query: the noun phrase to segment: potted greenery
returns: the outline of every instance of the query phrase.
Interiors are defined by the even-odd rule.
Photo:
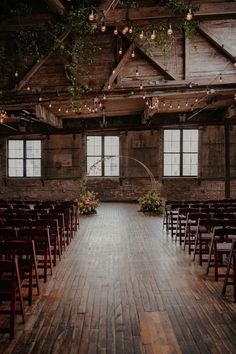
[[[160,192],[162,185],[159,181],[156,181],[155,189],[149,191],[142,196],[138,199],[138,202],[140,206],[140,211],[144,212],[145,213],[155,214],[159,214],[163,213],[163,202],[160,197]]]
[[[80,194],[76,201],[77,202],[80,214],[87,215],[91,214],[95,214],[97,212],[97,208],[99,204],[99,200],[96,197],[97,193],[93,191],[88,190],[87,185],[87,179],[86,177],[82,177],[80,181]]]

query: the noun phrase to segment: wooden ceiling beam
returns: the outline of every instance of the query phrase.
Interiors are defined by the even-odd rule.
[[[54,51],[59,45],[59,44],[65,40],[68,35],[69,35],[70,31],[64,31],[62,35],[59,37],[50,53],[37,62],[27,73],[20,81],[17,87],[17,91],[20,91],[38,71],[45,63]]]
[[[60,0],[45,0],[45,1],[48,5],[52,12],[58,15],[61,15],[62,16],[66,14],[66,10],[64,6],[61,2]]]
[[[56,115],[47,109],[47,108],[40,104],[37,104],[35,107],[35,111],[37,119],[42,122],[46,123],[56,128],[62,128],[63,126],[62,120],[56,116],[54,116]]]
[[[200,4],[199,10],[194,13],[194,18],[199,19],[209,19],[207,20],[222,18],[236,18],[236,2],[223,2],[221,3],[210,3]],[[128,17],[129,21],[139,22],[146,21],[162,20],[166,20],[179,17],[172,12],[168,7],[162,6],[155,6],[153,7],[131,8],[128,11]],[[112,26],[125,23],[127,20],[127,9],[118,8],[116,9],[110,9],[106,17],[106,24]]]
[[[47,23],[49,21],[52,19],[52,16],[48,14],[35,14],[33,15],[17,16],[5,19],[5,18],[1,20],[0,25],[0,32],[12,32],[30,29],[30,28],[34,28],[36,30],[44,30]]]
[[[122,58],[116,67],[104,86],[103,90],[108,89],[109,84],[111,87],[117,77],[121,71],[122,69],[128,61],[130,59],[132,51],[135,49],[136,45],[134,42],[132,42],[129,47],[126,51]]]
[[[207,27],[202,24],[200,25],[199,25],[197,29],[198,31],[204,38],[208,40],[208,42],[218,49],[224,56],[231,60],[232,63],[236,62],[236,57],[230,52],[230,48],[227,48],[227,45],[226,45],[219,40]]]

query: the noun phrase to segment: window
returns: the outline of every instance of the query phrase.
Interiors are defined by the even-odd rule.
[[[22,139],[20,140],[8,140],[8,177],[41,177],[41,140],[30,140]]]
[[[164,129],[164,176],[197,176],[198,172],[198,129]]]
[[[119,136],[87,136],[87,176],[119,176]]]

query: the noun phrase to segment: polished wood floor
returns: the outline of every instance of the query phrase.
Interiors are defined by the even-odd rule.
[[[232,303],[231,297],[225,300],[220,298],[221,283],[214,282],[212,277],[205,278],[203,269],[193,263],[190,257],[162,231],[162,217],[146,216],[138,212],[137,204],[122,204],[109,203],[100,205],[97,215],[81,218],[81,228],[64,255],[63,259],[57,266],[39,298],[35,298],[33,306],[29,308],[25,327],[18,320],[16,338],[11,342],[6,335],[0,335],[0,353],[56,353],[88,353],[92,354],[119,353],[184,353],[188,354],[199,353],[236,353],[236,304]]]

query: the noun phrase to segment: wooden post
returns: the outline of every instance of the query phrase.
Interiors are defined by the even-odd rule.
[[[226,123],[225,121],[224,128],[224,133],[225,151],[225,198],[230,198],[230,126],[227,121]]]

